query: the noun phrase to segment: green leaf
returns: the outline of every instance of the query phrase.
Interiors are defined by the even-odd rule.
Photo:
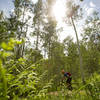
[[[3,49],[7,49],[7,46],[5,42],[4,41],[1,45],[1,46]]]

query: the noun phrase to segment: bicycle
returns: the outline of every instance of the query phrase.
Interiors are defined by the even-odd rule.
[[[70,84],[66,84],[66,80],[64,80],[60,82],[60,92],[62,96],[65,96],[70,97],[70,96],[72,93],[73,88],[72,87]]]
[[[62,88],[67,89],[71,91],[73,90],[72,84],[67,82],[65,81],[67,80],[62,80],[62,82],[60,84],[64,87]]]

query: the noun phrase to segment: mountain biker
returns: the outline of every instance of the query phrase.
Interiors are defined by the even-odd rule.
[[[72,79],[71,73],[67,72],[66,72],[63,70],[61,71],[63,75],[63,80],[66,80],[66,84],[67,84],[69,90],[73,90],[72,89],[71,83]]]

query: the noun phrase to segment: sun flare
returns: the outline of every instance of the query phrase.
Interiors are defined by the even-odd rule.
[[[53,13],[55,17],[58,22],[61,21],[62,21],[62,20],[65,15],[65,0],[56,0],[56,1],[54,5],[52,11],[53,9]]]

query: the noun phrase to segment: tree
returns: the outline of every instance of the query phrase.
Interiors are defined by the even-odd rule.
[[[49,19],[48,18],[48,22],[46,24],[45,22],[44,31],[44,38],[43,36],[44,41],[43,45],[47,50],[48,54],[48,58],[51,58],[52,53],[51,48],[52,44],[56,41],[57,41],[56,28],[56,23],[53,21]]]
[[[65,69],[72,73],[73,79],[75,79],[79,78],[80,71],[79,68],[79,58],[78,60],[79,56],[77,48],[77,44],[73,42],[73,39],[69,36],[67,37],[63,40],[65,55]]]
[[[99,49],[100,51],[99,47],[100,41],[99,36],[100,30],[99,26],[100,28],[99,24],[100,18],[99,20],[98,14],[99,13],[95,12],[94,11],[93,16],[87,18],[86,20],[85,27],[83,29],[84,33],[82,35],[83,38],[82,41],[85,48],[85,52],[82,53],[84,54],[83,57],[85,66],[84,66],[87,70],[88,74],[91,75],[95,72],[98,72],[98,69],[100,65],[99,66],[99,61],[100,57],[98,56],[100,56]]]
[[[23,38],[23,40],[27,38],[28,28],[29,27],[28,22],[30,18],[29,14],[27,17],[25,13],[29,12],[30,10],[30,6],[31,2],[28,0],[14,0],[14,4],[15,8],[13,12],[11,14],[10,18],[8,18],[9,21],[8,30],[15,35],[13,35],[14,37],[15,38],[16,38],[21,41]],[[24,53],[25,45],[24,41],[21,45],[16,45],[15,50],[16,58],[18,58],[23,57]]]
[[[92,46],[93,48],[93,44],[98,50],[100,50],[99,46],[100,42],[100,19],[98,15],[98,12],[94,12],[92,16],[87,18],[85,23],[85,27],[83,28],[84,32],[84,34],[82,34],[83,40],[84,42],[89,43],[90,42],[90,44],[89,44],[91,48]]]
[[[57,23],[53,18],[51,14],[51,9],[50,11],[53,2],[55,1],[53,1],[47,0],[45,6],[46,6],[45,9],[45,19],[44,24],[43,35],[42,33],[43,37],[43,47],[45,48],[45,52],[47,52],[48,56],[48,58],[51,58],[52,53],[51,50],[52,43],[56,42],[58,38],[57,34],[57,30],[56,29]]]
[[[35,49],[38,50],[39,50],[39,48],[41,37],[43,26],[44,10],[43,9],[43,1],[42,0],[38,0],[38,1],[34,6],[34,10],[33,14],[34,12],[33,23],[34,27],[33,36],[36,36],[35,46],[36,44]]]
[[[12,32],[11,34],[8,30],[8,26],[7,28],[8,24],[8,21],[6,17],[4,16],[3,11],[0,11],[0,43],[4,42],[8,42],[10,36],[11,38],[12,36]]]
[[[84,74],[82,63],[83,63],[82,60],[82,55],[80,50],[80,46],[78,36],[76,28],[74,21],[74,18],[75,20],[78,16],[79,5],[77,5],[72,1],[74,0],[70,1],[67,1],[67,5],[66,3],[67,7],[68,12],[67,10],[68,13],[67,14],[67,18],[70,18],[71,20],[72,25],[74,29],[76,36],[77,44],[79,53],[80,67],[81,75],[83,83],[85,83],[85,79]],[[81,9],[80,8],[80,10],[81,10]]]

